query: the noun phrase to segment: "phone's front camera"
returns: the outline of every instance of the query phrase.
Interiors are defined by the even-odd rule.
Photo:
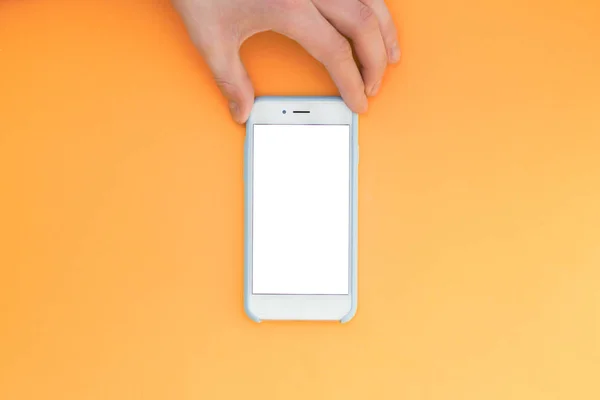
[[[285,114],[288,112],[286,110],[282,110],[282,114],[286,115]]]

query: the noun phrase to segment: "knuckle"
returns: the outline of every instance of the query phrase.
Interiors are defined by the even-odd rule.
[[[361,2],[359,8],[359,13],[358,17],[359,19],[359,23],[364,26],[372,23],[375,21],[375,17],[374,10],[368,5],[363,2]]]
[[[347,61],[353,59],[352,48],[348,40],[341,36],[340,36],[333,45],[333,53],[334,59],[338,62]]]

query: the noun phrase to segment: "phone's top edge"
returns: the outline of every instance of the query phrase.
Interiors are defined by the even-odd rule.
[[[277,101],[281,102],[286,101],[314,101],[335,102],[339,102],[343,101],[341,97],[337,96],[260,96],[255,98],[255,103],[267,102],[272,101]]]
[[[255,102],[259,101],[274,100],[288,100],[292,101],[303,100],[313,100],[338,101],[342,101],[342,98],[339,96],[274,96],[268,95],[270,96],[258,96],[255,98]]]

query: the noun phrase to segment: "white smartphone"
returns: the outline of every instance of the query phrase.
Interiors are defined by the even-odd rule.
[[[245,156],[245,309],[249,317],[255,321],[268,320],[337,320],[346,322],[355,315],[357,304],[357,229],[358,117],[337,97],[262,97],[256,99],[246,129]]]

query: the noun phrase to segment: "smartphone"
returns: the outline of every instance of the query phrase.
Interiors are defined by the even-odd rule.
[[[256,100],[246,126],[245,155],[245,255],[244,300],[246,313],[253,321],[272,320],[336,320],[347,322],[355,315],[357,304],[357,214],[358,154],[358,118],[339,97],[261,97]]]

